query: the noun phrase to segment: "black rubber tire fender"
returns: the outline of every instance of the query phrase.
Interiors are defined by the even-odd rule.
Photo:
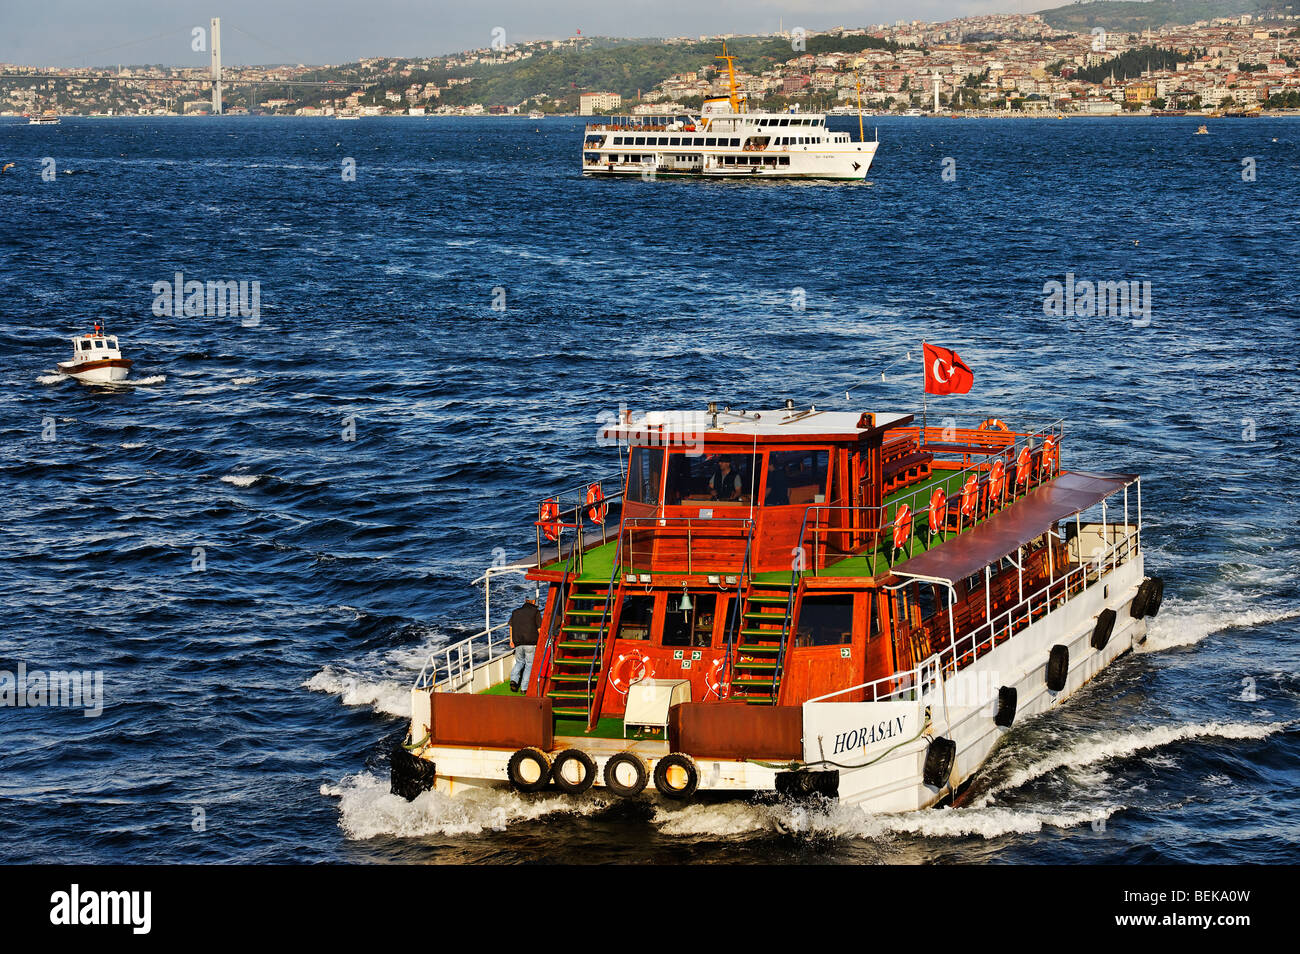
[[[524,747],[514,753],[509,760],[507,767],[507,775],[511,784],[516,790],[527,793],[539,792],[545,788],[551,776],[551,763],[546,754],[533,747]]]
[[[1142,581],[1130,605],[1130,615],[1135,619],[1141,619],[1148,614],[1150,598],[1152,591],[1152,580],[1148,578]]]
[[[692,797],[698,788],[699,778],[698,770],[693,759],[684,753],[676,752],[668,755],[658,761],[653,774],[654,784],[657,790],[667,798],[684,801]]]
[[[1103,650],[1107,644],[1112,633],[1117,616],[1115,609],[1107,608],[1098,615],[1091,639],[1091,645],[1094,650]]]
[[[1046,684],[1049,691],[1058,692],[1064,688],[1068,679],[1069,669],[1069,652],[1068,647],[1058,644],[1052,647],[1046,669]]]
[[[1164,585],[1163,578],[1159,577],[1153,577],[1149,579],[1153,585],[1152,590],[1145,608],[1147,616],[1156,617],[1163,601]]]
[[[639,757],[630,752],[624,751],[611,756],[606,762],[603,773],[605,785],[611,792],[620,797],[633,798],[640,794],[645,788],[650,778],[645,762]],[[633,772],[633,780],[629,783],[620,779],[621,770],[625,765]]]
[[[940,737],[931,741],[925,759],[923,771],[923,781],[925,785],[937,788],[945,787],[949,782],[956,756],[956,743],[951,739]]]
[[[1004,686],[999,688],[998,704],[994,719],[995,725],[1006,728],[1013,724],[1018,704],[1018,695],[1017,688]]]
[[[597,778],[597,769],[595,763],[588,754],[579,749],[569,748],[556,755],[551,766],[551,779],[557,788],[569,795],[579,795],[591,788]],[[568,776],[576,767],[580,773],[576,781]]]

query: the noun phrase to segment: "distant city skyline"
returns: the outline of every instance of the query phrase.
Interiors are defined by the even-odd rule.
[[[38,4],[5,3],[0,9],[0,62],[42,67],[105,66],[148,63],[175,66],[206,66],[208,54],[191,50],[191,30],[218,16],[222,18],[224,59],[228,65],[278,63],[344,63],[371,56],[429,57],[489,46],[495,28],[504,29],[506,43],[568,37],[578,30],[589,36],[652,37],[731,33],[756,34],[797,27],[817,31],[841,25],[851,27],[902,19],[936,21],[985,13],[1029,13],[1059,4],[1029,0],[881,0],[865,3],[837,0],[779,2],[760,0],[744,4],[726,0],[702,13],[696,3],[668,0],[643,8],[623,8],[582,0],[565,0],[540,6],[515,0],[483,0],[470,13],[458,4],[394,0],[321,0],[317,3],[257,0],[118,0],[108,5],[81,0],[51,0]]]

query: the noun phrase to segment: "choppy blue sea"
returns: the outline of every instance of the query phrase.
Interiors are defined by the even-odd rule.
[[[864,185],[584,181],[577,120],[86,119],[40,128],[0,119],[0,244],[0,671],[92,671],[102,674],[103,714],[53,707],[0,707],[0,830],[7,862],[587,861],[876,862],[1282,862],[1300,857],[1298,413],[1300,122],[1284,120],[1178,120],[879,120],[880,153]],[[1115,664],[1059,711],[1013,730],[959,808],[899,816],[749,802],[629,809],[595,795],[401,800],[388,793],[387,751],[405,730],[406,690],[429,651],[482,627],[481,590],[469,585],[499,548],[525,555],[539,497],[617,469],[615,451],[596,444],[596,422],[623,403],[635,410],[806,402],[861,409],[919,411],[921,338],[955,347],[977,375],[971,395],[931,400],[929,416],[998,416],[1010,423],[1066,418],[1065,466],[1142,473],[1148,571],[1164,575],[1168,595],[1145,648]],[[260,282],[260,321],[154,315],[155,282],[185,279]],[[122,337],[139,386],[109,392],[57,377],[55,364],[96,317]],[[1150,282],[1150,319],[1044,314],[1044,283],[1078,281]]]

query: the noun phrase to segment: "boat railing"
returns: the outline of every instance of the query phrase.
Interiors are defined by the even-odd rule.
[[[648,573],[652,568],[677,567],[684,563],[686,574],[707,573],[737,575],[743,571],[747,559],[748,545],[756,523],[752,518],[706,517],[630,517],[624,520],[620,532],[624,573],[633,573],[641,569]]]
[[[934,547],[974,527],[982,519],[1058,475],[1063,422],[1059,421],[1032,433],[968,431],[961,434],[1002,435],[1000,445],[987,447],[980,459],[966,464],[936,482],[929,482],[913,491],[893,494],[888,502],[871,508],[816,504],[806,508],[796,545],[800,551],[811,550],[795,564],[796,575],[819,575],[828,562],[827,535],[843,535],[849,545],[837,548],[841,557],[866,552],[874,555],[887,539],[886,560],[891,567],[900,549],[904,559]],[[1022,476],[1016,462],[1022,450],[1028,452],[1028,469]],[[974,456],[974,445],[953,445]],[[1002,461],[1001,477],[995,473],[996,462]],[[975,492],[969,501],[963,495],[963,489]],[[902,547],[891,545],[901,537]],[[935,496],[942,489],[942,501]],[[976,479],[967,487],[968,478]]]
[[[952,639],[947,647],[932,654],[915,669],[831,692],[807,701],[822,702],[849,694],[862,693],[864,698],[844,701],[916,701],[942,676],[965,668],[1021,632],[1100,583],[1109,573],[1132,560],[1139,550],[1139,530],[1134,526],[1093,558],[1074,566],[1062,575],[1056,576],[1044,586],[965,635]]]
[[[459,692],[472,685],[474,671],[481,666],[510,654],[508,622],[503,622],[430,653],[414,684],[414,689]]]
[[[540,568],[547,563],[567,560],[563,540],[569,530],[569,555],[577,553],[578,569],[581,569],[582,553],[591,548],[606,544],[620,522],[624,476],[620,473],[589,482],[578,488],[566,490],[546,498],[539,508],[539,518],[535,523],[536,550],[535,565]],[[543,550],[544,540],[555,545],[554,552]],[[548,504],[553,505],[553,512],[547,516],[543,511]],[[615,516],[612,509],[615,503],[619,504],[620,514]],[[592,499],[592,488],[598,488],[598,498]],[[555,539],[548,536],[548,531],[555,531]]]

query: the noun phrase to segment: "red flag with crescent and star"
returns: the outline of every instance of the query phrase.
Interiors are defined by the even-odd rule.
[[[925,366],[925,392],[936,394],[966,393],[970,391],[974,379],[973,372],[954,351],[926,343],[923,345]]]

